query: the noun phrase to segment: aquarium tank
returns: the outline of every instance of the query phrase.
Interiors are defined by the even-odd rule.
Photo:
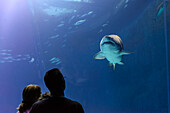
[[[41,87],[42,93],[49,92],[44,83],[44,76],[47,71],[54,68],[60,69],[66,81],[66,86],[65,95],[66,97],[79,102],[83,106],[85,113],[170,113],[169,77],[170,39],[170,0],[1,0],[0,3],[0,113],[16,113],[18,105],[22,103],[22,92],[25,87],[30,84],[36,84]]]

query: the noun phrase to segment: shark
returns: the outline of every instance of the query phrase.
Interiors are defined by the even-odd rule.
[[[121,38],[117,35],[113,35],[113,34],[111,35],[107,35],[103,37],[100,43],[100,52],[96,53],[94,57],[94,59],[104,59],[106,58],[109,62],[109,66],[112,66],[112,64],[115,71],[115,66],[116,64],[123,65],[125,64],[122,61],[122,56],[124,55],[128,55],[132,53],[129,52],[125,52],[123,48],[123,44]]]

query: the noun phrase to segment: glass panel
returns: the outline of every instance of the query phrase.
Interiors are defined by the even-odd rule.
[[[17,0],[13,1],[7,0],[0,2],[0,86],[0,113],[12,113],[17,112],[17,107],[22,101],[22,92],[25,86],[32,84],[36,84],[40,86],[43,93],[48,91],[44,83],[43,79],[45,72],[53,68],[59,68],[63,74],[66,81],[66,85],[65,96],[81,103],[86,113],[164,113],[168,112],[168,96],[167,69],[167,60],[170,48],[166,43],[166,36],[165,29],[167,32],[167,42],[169,45],[170,30],[170,9],[169,0],[165,0],[167,29],[164,25],[164,11],[165,9],[163,0],[51,0],[31,0],[23,1]],[[100,50],[101,54],[97,54]],[[119,40],[119,36],[122,42]]]

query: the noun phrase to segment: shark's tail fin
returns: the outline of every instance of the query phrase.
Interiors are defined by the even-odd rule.
[[[113,63],[113,70],[115,70],[115,63]]]
[[[109,62],[109,66],[110,68],[113,64],[113,70],[115,70],[115,63],[113,63]]]

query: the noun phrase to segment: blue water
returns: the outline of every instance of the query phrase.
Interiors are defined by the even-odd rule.
[[[86,113],[168,113],[168,98],[167,79],[165,42],[164,25],[164,13],[161,5],[163,1],[159,0],[74,0],[55,0],[51,1],[47,0],[4,0],[0,2],[0,34],[0,113],[15,113],[18,106],[22,100],[22,91],[25,86],[31,84],[37,84],[41,86],[43,92],[49,91],[44,84],[43,79],[44,73],[48,70],[56,67],[60,69],[66,80],[66,89],[65,96],[81,103]],[[103,36],[112,34],[115,34],[120,36],[123,42],[124,50],[133,53],[122,57],[123,65],[116,64],[115,71],[113,67],[109,67],[109,63],[106,59],[102,60],[97,60],[93,59],[94,55],[100,51],[100,42]],[[170,43],[169,39],[170,35],[170,5],[168,4],[166,8],[167,32],[168,44]]]

